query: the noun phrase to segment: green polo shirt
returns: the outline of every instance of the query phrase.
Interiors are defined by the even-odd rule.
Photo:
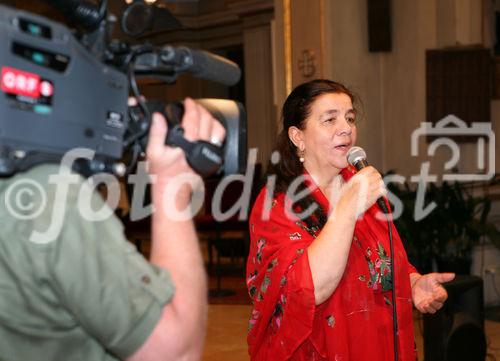
[[[82,187],[89,186],[83,178],[77,177],[77,184],[70,185],[65,199],[56,198],[57,186],[49,181],[49,175],[58,173],[60,167],[53,165],[43,165],[0,181],[0,361],[70,361],[75,360],[90,361],[123,359],[134,353],[146,340],[158,322],[164,305],[173,297],[174,289],[168,272],[148,263],[125,238],[121,222],[114,215],[104,220],[87,220],[82,216],[85,200],[81,192]],[[51,241],[40,242],[33,238],[33,231],[46,232],[54,219],[62,220],[60,229]],[[88,200],[93,210],[107,207],[97,192],[93,192]]]

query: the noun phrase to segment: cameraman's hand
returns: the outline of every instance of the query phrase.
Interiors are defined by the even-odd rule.
[[[167,125],[163,116],[158,113],[153,114],[147,149],[147,157],[149,164],[149,171],[151,175],[155,175],[161,180],[167,180],[180,174],[185,173],[195,173],[188,164],[182,149],[172,147],[165,145],[165,141],[167,133]],[[185,138],[190,141],[203,140],[208,141],[216,139],[222,142],[225,136],[225,129],[218,121],[214,119],[206,109],[196,103],[191,98],[186,98],[184,102],[185,113],[182,120],[182,124]]]

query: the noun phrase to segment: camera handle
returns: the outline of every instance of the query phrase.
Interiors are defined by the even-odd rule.
[[[217,172],[222,165],[223,161],[223,148],[209,142],[200,140],[193,142],[187,140],[184,136],[184,129],[179,125],[175,125],[173,128],[169,129],[165,143],[167,145],[180,147],[184,151],[188,163],[194,171],[204,178]]]
[[[203,177],[207,177],[215,173],[222,167],[224,159],[223,155],[224,151],[223,146],[216,145],[203,140],[191,141],[187,140],[184,136],[184,130],[181,124],[181,120],[184,113],[184,108],[182,102],[170,102],[166,104],[158,100],[152,100],[144,102],[151,115],[154,111],[161,113],[167,121],[168,127],[168,131],[165,144],[174,147],[180,147],[184,152],[188,163],[194,171]],[[131,120],[135,122],[144,120],[144,114],[141,114],[141,110],[139,106],[131,107]],[[147,139],[143,139],[142,143],[144,147],[147,143]]]

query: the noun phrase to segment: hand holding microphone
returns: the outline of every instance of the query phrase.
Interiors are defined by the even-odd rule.
[[[363,201],[358,208],[360,208],[361,213],[365,211],[369,208],[376,202],[380,208],[385,214],[389,213],[387,206],[383,198],[387,192],[380,173],[373,167],[368,164],[365,151],[360,147],[352,147],[347,154],[347,161],[359,171],[351,180],[352,183],[356,185],[354,191],[358,193],[358,200]]]

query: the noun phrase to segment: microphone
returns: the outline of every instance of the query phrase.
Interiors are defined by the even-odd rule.
[[[198,77],[218,82],[228,86],[236,85],[240,79],[241,75],[241,71],[237,64],[225,58],[206,51],[189,49],[185,62],[190,63],[188,70],[189,72]]]
[[[162,66],[171,67],[177,72],[188,72],[197,77],[217,82],[229,86],[235,85],[240,79],[241,75],[241,71],[237,64],[221,56],[211,53],[207,51],[191,49],[187,47],[175,47],[167,45],[160,50],[158,62],[158,67],[161,68]]]
[[[347,158],[348,163],[356,168],[358,171],[368,166],[369,164],[366,158],[366,153],[361,147],[355,146],[348,151]],[[377,199],[377,203],[379,207],[385,214],[389,213],[387,206],[383,198],[381,197]]]
[[[241,71],[237,64],[225,58],[206,51],[191,49],[187,47],[175,47],[170,45],[166,45],[157,51],[150,53],[140,54],[136,59],[134,69],[136,73],[149,75],[154,74],[164,75],[172,81],[181,73],[189,72],[197,77],[217,82],[229,86],[235,85],[240,79],[241,75]]]

